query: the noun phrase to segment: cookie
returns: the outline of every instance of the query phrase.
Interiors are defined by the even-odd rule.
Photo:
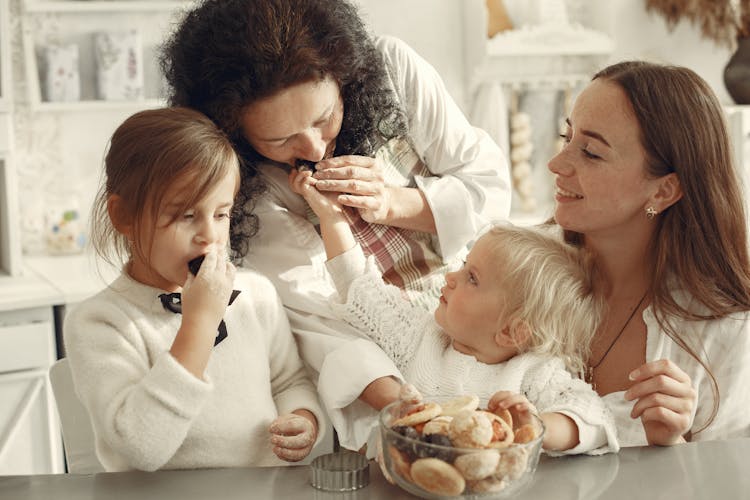
[[[417,404],[423,402],[423,397],[420,393],[415,386],[409,383],[404,383],[401,387],[399,394],[399,400],[405,403],[410,404]]]
[[[473,493],[497,493],[503,490],[507,486],[507,482],[503,479],[496,476],[491,476],[486,478],[474,481],[467,481],[468,489]]]
[[[419,459],[412,463],[411,467],[411,471],[412,482],[426,491],[439,495],[450,496],[460,495],[464,491],[466,482],[464,478],[456,468],[449,464],[441,460],[434,458]]]
[[[400,426],[415,426],[419,424],[424,423],[440,415],[441,411],[442,411],[441,406],[435,403],[425,403],[424,405],[420,405],[415,408],[415,410],[404,416],[397,419],[391,423],[391,427]]]
[[[457,414],[449,424],[449,436],[454,446],[461,448],[484,448],[488,446],[492,440],[493,432],[491,421],[486,415],[487,412],[473,411],[465,411]]]
[[[422,429],[422,435],[439,434],[448,436],[449,432],[448,431],[450,423],[454,417],[449,416],[441,415],[425,423]]]
[[[475,395],[463,395],[445,402],[441,402],[442,411],[441,415],[446,416],[454,416],[463,411],[472,411],[477,409],[479,405],[479,398]]]
[[[400,451],[392,445],[388,447],[388,454],[391,464],[391,470],[405,479],[411,481],[410,467],[411,467],[405,453]]]
[[[488,418],[492,425],[493,434],[491,441],[488,445],[493,448],[503,448],[508,446],[514,442],[514,432],[507,422],[500,416],[494,413],[485,411],[479,411]]]
[[[512,430],[514,428],[514,424],[511,412],[506,408],[501,409],[496,409],[493,413],[498,416],[507,423]]]
[[[473,481],[483,479],[495,473],[500,459],[499,453],[495,450],[482,450],[474,453],[468,453],[457,457],[454,461],[453,465],[462,475],[467,480]]]
[[[532,424],[525,424],[516,429],[514,436],[514,442],[521,444],[530,442],[537,438],[538,434],[534,425]]]
[[[526,469],[528,461],[529,454],[525,447],[519,446],[512,446],[502,451],[495,473],[498,477],[510,480],[515,480],[522,476]]]

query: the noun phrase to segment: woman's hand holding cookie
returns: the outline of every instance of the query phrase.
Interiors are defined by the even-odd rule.
[[[338,217],[342,216],[342,206],[337,199],[337,193],[332,193],[322,192],[317,189],[317,181],[309,170],[305,170],[299,171],[293,168],[288,175],[288,182],[292,191],[302,196],[318,217],[321,219],[329,217]]]
[[[384,177],[376,159],[368,157],[352,155],[346,155],[323,160],[316,165],[317,170],[314,174],[317,189],[335,194],[339,203],[359,210],[361,216],[365,221],[373,223],[384,223],[391,207],[390,188],[385,184]]]

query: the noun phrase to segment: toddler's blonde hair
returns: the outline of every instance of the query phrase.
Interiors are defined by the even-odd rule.
[[[530,335],[529,341],[523,346],[525,351],[544,353],[562,358],[570,372],[580,375],[584,373],[590,350],[590,344],[602,316],[602,302],[594,295],[592,286],[593,274],[592,259],[581,249],[573,247],[551,233],[536,228],[497,224],[487,232],[493,245],[491,249],[501,268],[503,292],[506,298],[504,310],[500,312],[500,321],[515,323],[522,322],[527,325]]]

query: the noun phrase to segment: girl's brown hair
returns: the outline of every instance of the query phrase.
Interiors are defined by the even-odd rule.
[[[155,226],[164,196],[176,182],[184,182],[188,179],[192,189],[178,213],[194,205],[207,195],[216,183],[229,173],[234,171],[239,179],[239,159],[227,137],[214,123],[203,114],[187,108],[174,107],[141,111],[127,118],[116,130],[112,136],[105,159],[104,179],[94,202],[90,223],[91,241],[97,253],[107,262],[116,266],[128,261],[134,252],[143,257],[149,253],[137,236],[146,228]],[[126,221],[132,228],[133,242],[117,231],[108,211],[108,201],[113,194],[120,197],[117,218]]]
[[[720,397],[716,380],[707,363],[700,355],[701,346],[692,345],[676,328],[671,318],[695,321],[723,318],[731,313],[750,310],[750,267],[748,256],[745,207],[722,108],[711,88],[702,78],[688,68],[660,65],[637,61],[615,64],[600,71],[592,78],[611,82],[622,88],[628,97],[642,132],[640,139],[647,155],[646,174],[655,179],[673,172],[678,176],[683,198],[657,216],[654,222],[656,226],[648,257],[653,267],[650,286],[654,313],[660,328],[706,369],[710,377],[714,394],[714,406],[709,420],[703,428],[709,425],[717,413]],[[685,289],[701,305],[700,309],[678,303],[672,293],[674,289]],[[583,234],[565,231],[566,240],[579,245],[583,244]]]

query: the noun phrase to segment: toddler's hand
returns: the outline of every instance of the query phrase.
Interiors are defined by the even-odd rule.
[[[317,426],[309,419],[299,415],[293,414],[286,414],[278,417],[273,421],[270,427],[272,450],[280,459],[291,462],[299,461],[305,458],[310,452],[317,438]]]
[[[532,416],[538,413],[536,407],[527,400],[526,396],[508,391],[498,391],[493,395],[488,403],[488,409],[493,412],[497,410],[506,409],[511,413],[514,423],[514,427],[518,427],[522,425],[534,423]]]
[[[292,191],[302,196],[319,218],[334,217],[342,214],[343,209],[341,204],[337,200],[337,193],[325,193],[321,192],[316,188],[317,180],[312,176],[312,172],[308,171],[299,171],[293,168],[289,174],[288,181]]]

